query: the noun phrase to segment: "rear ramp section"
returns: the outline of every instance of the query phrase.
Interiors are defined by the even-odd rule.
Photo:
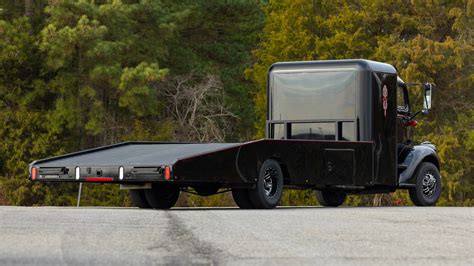
[[[179,143],[153,142],[125,142],[118,144],[97,148],[36,161],[30,164],[31,179],[39,181],[54,181],[81,182],[85,181],[100,182],[115,182],[124,183],[133,182],[156,181],[164,180],[166,167],[172,171],[172,166],[181,158],[187,158],[199,155],[239,146],[239,144],[223,143],[187,144]]]

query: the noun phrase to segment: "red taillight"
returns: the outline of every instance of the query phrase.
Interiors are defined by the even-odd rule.
[[[37,174],[37,170],[34,166],[31,170],[31,180],[36,180]]]
[[[415,120],[411,120],[407,122],[406,121],[405,126],[414,127],[417,125],[417,121]]]
[[[169,181],[171,178],[170,167],[168,166],[165,167],[164,175],[166,180]]]

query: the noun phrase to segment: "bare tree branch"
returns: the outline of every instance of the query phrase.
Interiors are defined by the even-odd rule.
[[[162,93],[166,99],[166,109],[167,115],[171,116],[176,122],[176,132],[175,136],[176,140],[207,142],[223,142],[227,133],[235,122],[237,116],[230,112],[225,104],[222,83],[217,75],[208,75],[199,80],[193,73],[189,74],[171,77],[165,80],[164,89]]]

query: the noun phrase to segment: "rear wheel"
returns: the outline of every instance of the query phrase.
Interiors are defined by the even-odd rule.
[[[145,190],[146,199],[150,206],[155,209],[168,209],[174,206],[178,199],[179,198],[180,188],[177,186],[166,184],[152,184],[152,188]]]
[[[267,159],[262,165],[259,172],[259,176],[256,185],[255,189],[249,191],[249,196],[253,206],[256,208],[264,209],[268,209],[275,208],[278,204],[281,198],[283,190],[283,173],[281,168],[278,162],[272,159]]]
[[[419,166],[417,171],[415,175],[416,179],[416,185],[414,188],[410,188],[409,191],[410,198],[415,205],[420,206],[434,206],[438,200],[441,194],[441,182],[440,175],[438,169],[434,164],[427,162],[422,162]]]
[[[316,197],[318,201],[322,206],[331,207],[337,207],[343,204],[346,198],[346,193],[342,191],[336,190],[316,190]]]
[[[129,190],[129,191],[133,205],[140,208],[151,208],[150,203],[149,205],[146,199],[144,189],[132,189],[134,190]]]
[[[249,192],[248,189],[232,189],[232,194],[234,201],[239,208],[244,209],[250,209],[254,208],[249,196]]]

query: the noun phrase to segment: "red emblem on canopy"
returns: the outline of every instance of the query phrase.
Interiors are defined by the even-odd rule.
[[[383,86],[382,94],[383,98],[382,96],[383,103],[384,115],[386,118],[387,113],[388,103],[388,90],[386,85]]]

